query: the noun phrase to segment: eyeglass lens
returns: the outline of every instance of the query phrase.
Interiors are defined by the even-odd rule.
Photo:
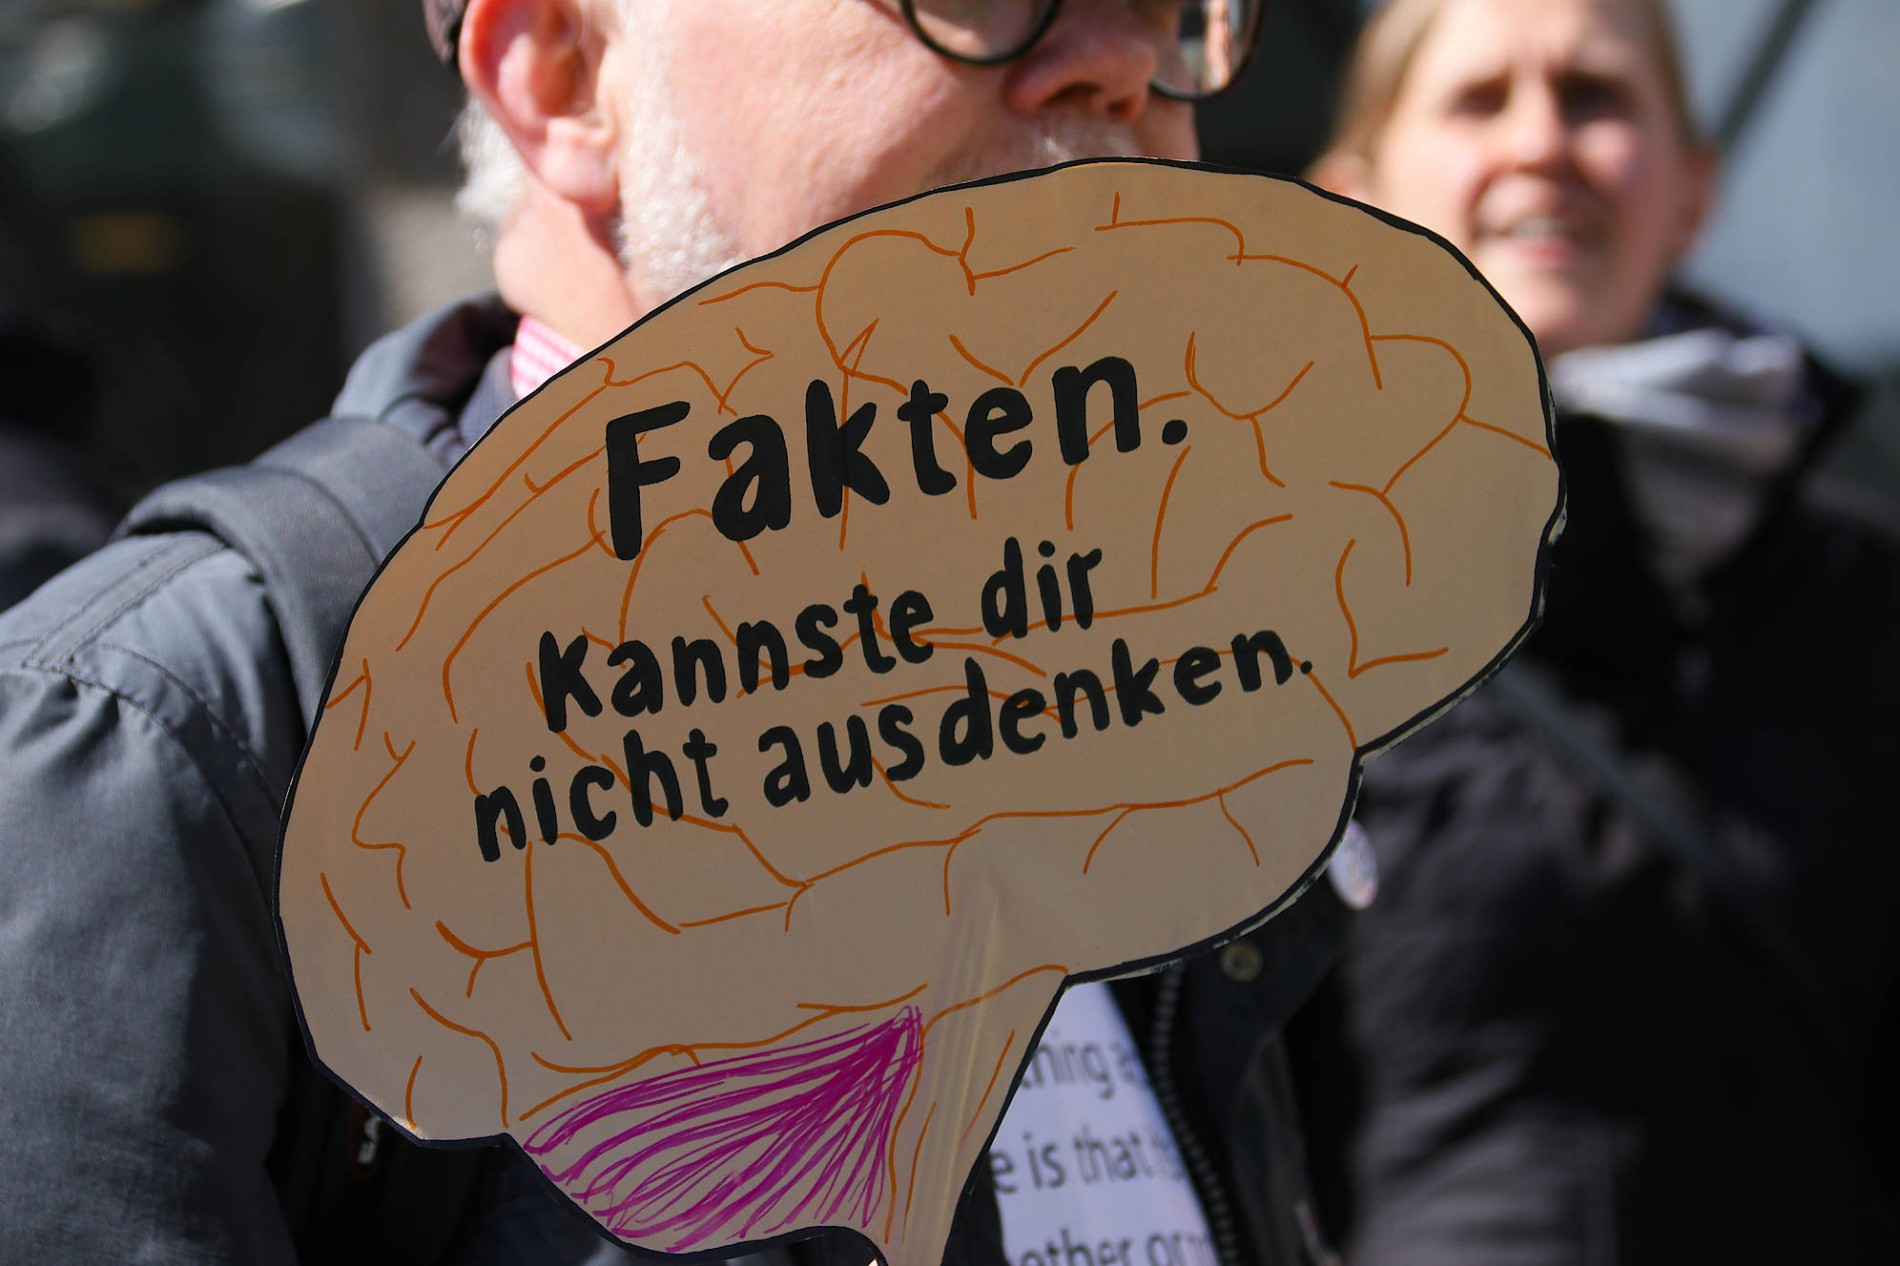
[[[1153,29],[1157,56],[1154,86],[1169,95],[1198,98],[1221,91],[1237,77],[1254,45],[1263,0],[1129,0],[1132,10]],[[991,65],[1021,56],[1053,22],[1061,0],[909,0],[903,6],[921,38],[939,52],[958,60]]]

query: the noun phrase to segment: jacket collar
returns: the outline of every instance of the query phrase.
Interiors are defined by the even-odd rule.
[[[374,418],[409,432],[434,446],[446,439],[456,450],[467,446],[513,401],[512,391],[499,401],[483,388],[491,381],[490,366],[512,344],[519,318],[492,292],[454,302],[376,341],[358,358],[333,406],[333,415]],[[478,421],[474,415],[477,406],[494,414]],[[505,355],[501,383],[506,386]]]

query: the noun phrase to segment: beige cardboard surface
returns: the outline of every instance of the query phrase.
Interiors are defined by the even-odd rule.
[[[1100,163],[936,194],[843,223],[713,281],[580,362],[506,417],[451,475],[358,609],[292,804],[279,898],[302,1013],[320,1060],[409,1131],[434,1140],[510,1135],[602,1226],[649,1250],[702,1253],[826,1224],[860,1230],[892,1264],[935,1266],[959,1191],[1064,980],[1167,956],[1251,924],[1309,875],[1343,824],[1357,761],[1467,689],[1526,629],[1559,496],[1540,375],[1527,336],[1462,262],[1430,238],[1289,182],[1154,163]]]

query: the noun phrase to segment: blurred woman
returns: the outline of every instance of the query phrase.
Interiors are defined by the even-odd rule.
[[[1844,412],[1847,393],[1788,340],[1664,291],[1708,211],[1716,160],[1694,129],[1661,0],[1394,0],[1369,24],[1350,68],[1338,137],[1313,172],[1318,182],[1424,224],[1460,248],[1521,316],[1546,357],[1567,484],[1568,527],[1553,556],[1545,624],[1502,678],[1368,768],[1358,817],[1381,861],[1381,896],[1358,923],[1348,957],[1301,1033],[1318,1168],[1333,1175],[1327,1212],[1354,1265],[1899,1261],[1893,1077],[1900,1045],[1900,923],[1887,912],[1900,872],[1886,781],[1900,760],[1890,709],[1900,704],[1900,554],[1890,540],[1826,504],[1808,467]]]

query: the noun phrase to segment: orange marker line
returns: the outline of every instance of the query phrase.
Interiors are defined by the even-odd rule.
[[[1385,489],[1387,494],[1407,472],[1456,429],[1459,423],[1455,416],[1450,422],[1399,468],[1387,482]]]
[[[1021,971],[998,986],[972,997],[953,1004],[933,1015],[922,1027],[922,1034],[927,1038],[929,1031],[940,1021],[954,1014],[989,1001],[1033,976],[1054,972],[1066,977],[1069,969],[1061,964],[1045,964]]]
[[[604,763],[604,756],[585,751],[569,732],[564,731],[559,736],[564,746],[585,763]]]
[[[712,523],[712,516],[709,510],[695,508],[666,517],[649,532],[643,541],[638,555],[633,561],[623,593],[619,617],[619,637],[624,642],[628,636],[628,625],[633,594],[645,563],[660,539],[674,524],[691,518],[702,517]]]
[[[659,916],[638,897],[620,871],[610,853],[599,843],[578,835],[562,834],[559,839],[573,841],[584,845],[597,853],[606,864],[615,882],[629,903],[653,926],[666,933],[677,935],[680,929]]]
[[[481,624],[510,597],[528,584],[579,558],[593,548],[596,542],[596,538],[590,540],[577,549],[533,570],[508,586],[482,609],[451,649],[443,664],[442,673],[443,694],[452,721],[459,721],[451,683],[451,675],[454,662]]]
[[[1096,226],[1097,232],[1136,227],[1153,227],[1184,224],[1206,224],[1224,228],[1233,234],[1236,240],[1236,254],[1228,258],[1238,262],[1252,257],[1245,256],[1245,239],[1240,229],[1227,220],[1213,217],[1170,217],[1166,218],[1120,221]]]
[[[974,296],[976,292],[976,284],[974,274],[968,263],[968,255],[974,244],[976,233],[975,215],[973,206],[965,206],[966,237],[957,255],[957,261],[965,279],[968,294]]]
[[[450,1020],[432,1007],[412,986],[409,992],[421,1009],[439,1024],[455,1032],[477,1038],[488,1046],[495,1060],[500,1084],[500,1115],[504,1129],[508,1123],[508,1082],[503,1054],[494,1039],[482,1032]]]
[[[592,543],[600,549],[605,556],[619,562],[609,541],[609,531],[600,527],[596,519],[596,507],[605,490],[604,486],[595,488],[589,498],[586,519]]]
[[[974,283],[1007,275],[1030,268],[1056,256],[1072,252],[1076,248],[1064,247],[1051,250],[1033,258],[1014,265],[971,275]],[[971,294],[975,293],[973,284]]]
[[[1123,618],[1141,614],[1155,613],[1173,609],[1201,601],[1210,596],[1212,591],[1205,591],[1178,598],[1160,602],[1096,612],[1094,616],[1094,621]]]
[[[397,852],[396,880],[399,896],[405,909],[411,909],[402,872],[408,846],[398,841],[370,843],[361,838],[362,822],[370,807],[399,772],[411,753],[415,750],[416,743],[413,739],[406,750],[399,756],[395,757],[391,768],[375,786],[368,797],[358,809],[353,821],[351,836],[352,842],[358,848],[367,851],[382,851],[393,850]]]
[[[1321,681],[1319,676],[1316,672],[1306,675],[1307,679],[1321,695],[1339,719],[1353,748],[1356,752],[1359,746],[1353,726],[1348,716]]]
[[[1078,464],[1070,467],[1066,482],[1065,499],[1065,526],[1069,531],[1074,531],[1074,510],[1073,503],[1075,484],[1082,465]],[[1091,450],[1097,441],[1113,429],[1114,424],[1113,420],[1102,427],[1093,435],[1088,437],[1087,445]],[[1166,400],[1191,393],[1182,392],[1156,398],[1158,400]]]
[[[1426,661],[1438,658],[1448,654],[1449,646],[1430,651],[1391,655],[1369,661],[1351,669],[1348,676],[1354,678],[1376,668],[1398,663]]]
[[[360,751],[369,713],[373,686],[368,658],[362,658],[360,674],[342,692],[332,695],[324,704],[325,712],[340,704],[361,687],[365,693],[360,705],[359,719],[352,750]]]
[[[793,905],[803,893],[820,882],[892,854],[918,848],[945,848],[956,841],[950,840],[908,840],[881,846],[859,856],[813,875],[793,900]]]
[[[418,1055],[413,1066],[406,1085],[404,1101],[405,1107],[405,1123],[410,1130],[415,1130],[416,1126],[413,1107],[413,1099],[415,1086],[424,1056]]]
[[[427,586],[410,624],[393,649],[397,652],[402,652],[419,629],[438,590],[455,574],[475,561],[486,548],[512,525],[513,521],[529,508],[529,502],[515,508],[489,535],[467,555],[442,570]]]
[[[1394,521],[1400,534],[1405,564],[1405,587],[1411,587],[1413,576],[1413,562],[1407,525],[1399,511],[1383,491],[1369,486],[1329,481],[1329,486],[1339,489],[1367,494],[1375,498],[1387,511]]]
[[[1230,542],[1210,576],[1203,593],[1210,594],[1216,590],[1219,577],[1238,546],[1247,536],[1260,529],[1289,521],[1294,517],[1290,512],[1261,520],[1247,526]]]
[[[1256,847],[1250,835],[1232,815],[1225,801],[1225,792],[1216,799],[1223,815],[1241,836],[1249,851],[1256,868],[1260,866],[1260,858]]]
[[[967,1141],[970,1133],[977,1121],[981,1119],[984,1109],[1000,1078],[1000,1074],[1017,1037],[1017,1031],[1012,1029],[998,1058],[985,1090],[959,1138],[959,1146]]]
[[[470,731],[465,760],[465,779],[471,796],[481,794],[475,783],[473,772],[473,754],[476,741],[480,731],[478,726]]]
[[[422,523],[420,531],[442,531],[442,535],[433,548],[438,551],[445,547],[462,524],[466,521],[516,475],[531,457],[558,430],[602,393],[612,383],[604,383],[589,392],[578,402],[553,420],[495,479],[488,488],[467,504],[436,519]],[[514,511],[519,513],[525,505]]]
[[[1085,875],[1089,872],[1094,856],[1108,836],[1129,816],[1138,810],[1131,807],[1123,810],[1098,836],[1091,846],[1085,857],[1082,870]]]
[[[1383,391],[1382,372],[1378,361],[1368,318],[1362,303],[1350,287],[1350,278],[1358,272],[1356,266],[1348,275],[1347,283],[1342,283],[1342,289],[1353,306],[1361,327],[1363,340],[1376,391]]]
[[[538,713],[545,717],[546,713],[545,701],[539,688],[535,675],[535,665],[533,661],[524,661],[524,673],[529,693],[534,701]]]
[[[808,881],[795,880],[784,874],[766,858],[763,852],[744,830],[739,825],[707,822],[688,815],[682,817],[681,822],[732,835],[739,839],[762,869],[772,878],[782,886],[801,891],[809,885]]]
[[[693,361],[682,361],[649,370],[625,380],[616,380],[612,376],[618,369],[612,358],[603,356],[597,358],[606,370],[605,386],[620,388],[632,387],[645,380],[681,370],[690,370],[697,375],[709,393],[717,400],[719,390],[704,367]]]
[[[530,1052],[531,1058],[537,1063],[550,1071],[566,1075],[605,1074],[607,1079],[629,1072],[663,1055],[675,1055],[692,1058],[691,1048],[681,1044],[664,1044],[646,1049],[629,1058],[610,1065],[589,1066],[560,1064],[548,1059],[537,1052]],[[520,1114],[524,1120],[545,1103]]]
[[[1553,456],[1545,446],[1501,427],[1481,422],[1461,414],[1459,421],[1489,432],[1494,433],[1527,447],[1545,457],[1554,460]]]
[[[1037,676],[1046,678],[1049,674],[1034,663],[993,646],[975,643],[931,643],[940,650],[961,650],[994,656],[1012,663]]]
[[[934,694],[960,692],[965,688],[955,684],[921,689],[879,699],[868,700],[858,705],[861,710]],[[986,690],[985,694],[990,698],[1005,702],[1011,696],[1007,693],[994,690]],[[1055,718],[1059,714],[1051,704],[1035,714]],[[928,807],[948,807],[920,801],[914,802]],[[993,646],[1010,639],[1006,638],[995,639]]]
[[[1369,336],[1372,342],[1396,341],[1415,342],[1437,347],[1451,355],[1459,367],[1464,380],[1463,396],[1451,424],[1441,431],[1399,469],[1388,481],[1384,490],[1388,494],[1404,475],[1454,429],[1470,403],[1473,386],[1473,378],[1468,362],[1455,346],[1444,340],[1424,335],[1401,334]]]
[[[1317,364],[1316,360],[1309,360],[1296,374],[1279,395],[1258,411],[1254,416],[1273,410],[1285,402]]]
[[[1171,804],[1155,806],[1162,808],[1183,807],[1203,803],[1210,799],[1218,799],[1253,782],[1291,768],[1309,767],[1316,763],[1312,758],[1291,758],[1263,768],[1216,792]]]
[[[744,286],[732,291],[698,300],[699,306],[707,306],[725,302],[755,290],[764,289],[778,289],[793,293],[812,293],[820,289],[818,285],[797,286],[777,281],[761,281]]]
[[[963,685],[948,684],[940,686],[923,688],[865,701],[859,705],[860,709],[879,707],[890,703],[901,702],[934,694],[951,693],[961,693],[967,688]],[[986,689],[985,694],[991,699],[1003,701],[1010,697],[1009,693]]]
[[[1192,389],[1206,400],[1218,411],[1231,420],[1242,421],[1252,420],[1246,415],[1234,412],[1216,398],[1199,382],[1196,370],[1197,360],[1197,332],[1190,331],[1185,353],[1184,368],[1187,379]]]
[[[846,254],[862,242],[878,238],[891,237],[917,241],[933,253],[952,259],[960,258],[958,251],[940,246],[918,232],[894,229],[869,231],[855,235],[840,246],[821,271],[820,279],[816,287],[817,295],[815,303],[818,331],[832,358],[834,366],[842,371],[845,367],[823,313],[826,292],[832,275]]]
[[[894,1194],[897,1182],[897,1143],[921,1085],[921,1076],[911,1078],[905,1100],[895,1118],[886,1146],[885,1166],[886,1170],[886,1180],[893,1195],[885,1206],[884,1239],[888,1242],[892,1237],[892,1228],[896,1213],[896,1202]]]
[[[357,690],[364,683],[366,672],[351,680],[345,689],[331,694],[324,704],[324,710],[327,711],[339,705]],[[364,661],[365,667],[368,661]]]
[[[797,1003],[797,1008],[803,1010],[819,1010],[828,1017],[844,1014],[866,1013],[891,1009],[916,997],[926,991],[928,984],[920,984],[907,992],[892,998],[868,1004]]]
[[[1008,386],[1015,385],[1006,374],[978,359],[960,340],[955,334],[949,334],[949,341],[955,350],[974,368]]]
[[[1244,262],[1253,262],[1274,263],[1305,271],[1343,289],[1348,285],[1353,274],[1357,271],[1356,267],[1342,280],[1309,263],[1285,256],[1272,254],[1243,255]]]
[[[918,1163],[923,1145],[933,1121],[936,1104],[934,1100],[927,1112],[915,1144],[904,1208],[904,1223],[908,1227],[908,1219],[912,1206],[917,1176]]]
[[[364,693],[358,725],[353,744],[353,750],[360,750],[370,709],[373,692],[373,681],[371,677],[368,658],[364,658],[362,662]]]
[[[1047,360],[1076,341],[1106,310],[1119,294],[1117,290],[1109,293],[1083,323],[1066,337],[1034,359],[1024,371],[1016,385],[1020,387],[1026,383],[1031,375]]]
[[[1157,511],[1151,547],[1151,598],[1158,598],[1159,580],[1159,558],[1162,533],[1168,506],[1175,483],[1182,467],[1192,451],[1192,446],[1186,446],[1176,460],[1165,484]]]
[[[1255,418],[1249,422],[1256,442],[1257,461],[1263,477],[1275,486],[1284,489],[1286,485],[1274,475],[1270,468],[1267,457],[1264,429],[1259,419]]]
[[[531,845],[525,852],[523,873],[524,905],[529,928],[531,951],[538,984],[548,1010],[564,1038],[571,1042],[573,1037],[564,1022],[552,994],[540,948],[533,893],[532,873],[535,850]],[[562,835],[556,839],[582,838]]]
[[[873,766],[889,790],[901,801],[915,807],[937,810],[948,810],[950,806],[945,803],[927,801],[910,796],[901,791],[890,777],[883,764],[874,760]]]
[[[525,470],[521,476],[523,483],[531,491],[531,501],[555,486],[572,474],[595,461],[605,454],[605,444],[573,462],[559,471],[545,483],[537,484]]]
[[[532,941],[525,941],[513,946],[498,950],[483,950],[473,946],[459,937],[440,920],[436,920],[435,927],[438,933],[452,948],[473,959],[483,960],[508,956],[531,947]]]
[[[1353,666],[1357,665],[1358,649],[1359,645],[1357,629],[1343,589],[1343,575],[1347,561],[1356,543],[1356,537],[1348,541],[1336,568],[1335,585],[1337,603],[1348,626],[1350,637],[1349,666],[1349,678],[1356,675]]]
[[[932,639],[943,637],[959,637],[976,635],[984,632],[983,626],[979,625],[971,627],[932,626],[913,632],[913,637],[919,640],[935,643]]]
[[[846,351],[848,356],[855,347],[855,355],[841,393],[840,414],[847,419],[850,415],[850,384],[853,377],[861,376],[859,371],[870,340],[879,323],[874,319]],[[851,490],[848,484],[841,490],[841,511],[839,529],[838,549],[842,554],[846,549],[852,503]],[[875,379],[890,385],[901,393],[902,387],[888,379]]]
[[[367,1015],[366,1003],[362,987],[360,966],[362,955],[374,952],[355,930],[343,912],[330,886],[325,872],[320,872],[319,877],[322,889],[335,915],[355,945],[353,956],[356,995],[359,1006],[359,1014],[364,1031],[369,1032],[371,1028]]]
[[[438,932],[453,948],[475,960],[470,972],[465,992],[465,998],[471,998],[481,968],[491,959],[504,957],[532,947],[532,940],[498,951],[481,951],[460,940],[442,921],[438,920],[435,925]]]
[[[664,1054],[679,1055],[690,1060],[696,1065],[701,1061],[689,1048],[678,1046],[665,1046],[651,1049],[632,1059],[569,1087],[537,1103],[520,1113],[518,1120],[525,1122],[549,1106],[593,1087],[610,1082]],[[534,1052],[530,1052],[531,1058],[551,1071],[570,1075],[589,1070],[568,1068],[553,1064]]]
[[[736,414],[729,404],[730,397],[741,380],[755,368],[775,358],[775,353],[753,346],[746,337],[742,329],[735,326],[734,332],[742,346],[755,355],[755,359],[743,366],[728,384],[724,392],[718,395],[718,405],[721,412],[728,414]]]
[[[786,908],[790,902],[781,902],[772,904],[734,911],[729,913],[698,920],[681,921],[679,925],[682,929],[696,929]]]

